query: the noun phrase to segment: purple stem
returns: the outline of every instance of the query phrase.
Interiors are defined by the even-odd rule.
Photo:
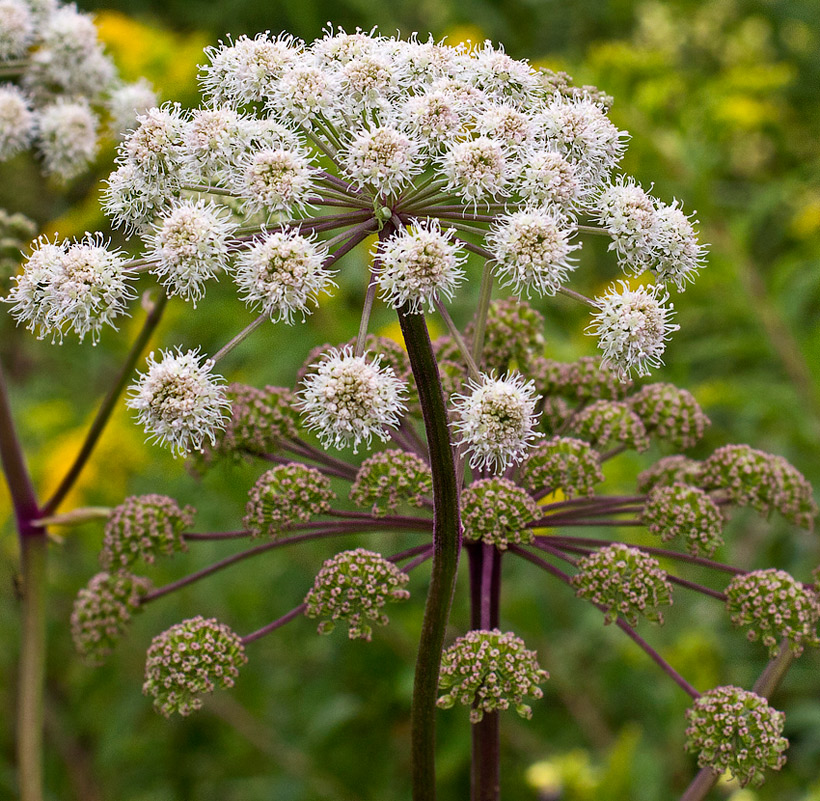
[[[327,526],[317,530],[262,544],[253,548],[232,555],[178,580],[151,591],[141,598],[141,603],[147,603],[191,584],[221,570],[246,559],[276,548],[311,540],[371,531],[383,531],[386,526],[362,525],[354,526],[346,525],[342,529],[339,524]]]
[[[682,689],[693,698],[699,697],[700,693],[668,663],[622,618],[618,617],[615,624],[623,631],[652,658],[665,673]],[[570,576],[554,566],[537,556],[516,545],[510,545],[509,550],[535,564],[561,579],[565,583],[572,587]],[[591,601],[601,612],[607,612],[606,607]],[[551,553],[555,549],[550,549]]]
[[[246,645],[261,638],[279,628],[302,614],[305,610],[306,604],[302,603],[281,617],[246,636],[241,638],[242,645]]]
[[[748,571],[743,570],[705,558],[681,553],[672,550],[640,545],[631,547],[636,547],[645,552],[699,565],[712,569],[736,575],[746,575]],[[628,544],[615,541],[584,538],[552,536],[547,539],[560,547],[572,550],[572,544],[589,545],[597,547],[604,547],[614,544]],[[534,543],[537,547],[542,538],[536,537]]]

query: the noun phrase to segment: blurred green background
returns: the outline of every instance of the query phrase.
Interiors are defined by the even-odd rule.
[[[231,34],[287,30],[310,41],[328,21],[346,26],[502,41],[511,55],[565,71],[615,96],[612,119],[633,134],[624,167],[665,202],[680,198],[686,211],[698,209],[702,240],[711,243],[710,263],[694,286],[675,299],[680,327],[654,380],[670,380],[694,392],[714,422],[697,457],[727,442],[742,442],[786,456],[820,488],[820,41],[816,0],[605,2],[399,0],[376,7],[370,0],[286,0],[280,3],[123,0],[78,5],[96,13],[102,37],[129,80],[147,74],[167,99],[196,104],[196,68],[203,47]],[[186,616],[217,616],[245,634],[298,604],[331,545],[270,554],[151,606],[105,668],[88,670],[73,656],[68,623],[73,597],[95,571],[101,525],[71,529],[51,553],[46,777],[51,799],[147,801],[403,801],[408,798],[408,709],[426,569],[412,576],[410,603],[396,607],[371,644],[348,642],[343,632],[319,639],[308,621],[298,621],[256,644],[235,691],[215,697],[198,716],[168,722],[155,715],[140,690],[145,648],[154,634]],[[503,798],[620,801],[676,798],[693,774],[693,760],[682,752],[686,699],[621,632],[602,627],[600,615],[532,569],[507,559],[501,625],[522,635],[553,675],[530,723],[509,714],[502,722]],[[97,348],[40,343],[2,318],[0,344],[24,441],[39,487],[54,488],[141,319],[138,310],[119,335],[108,331]],[[141,433],[121,408],[67,507],[117,504],[125,494],[163,491],[199,508],[198,530],[233,529],[242,517],[245,494],[260,466],[219,467],[197,482],[164,451],[143,447]],[[762,652],[729,628],[719,604],[679,594],[665,627],[647,632],[652,643],[701,690],[723,682],[750,686],[763,665]],[[224,364],[231,380],[289,385],[312,344],[344,341],[355,333],[366,266],[362,255],[345,266],[339,292],[303,326],[262,329]],[[820,657],[815,650],[801,657],[774,704],[787,712],[790,762],[759,791],[715,790],[715,799],[817,801],[820,795]],[[45,231],[71,235],[106,227],[96,198],[115,154],[109,148],[95,172],[64,189],[44,183],[25,156],[0,167],[0,206],[30,215]],[[720,555],[745,567],[782,566],[806,581],[819,558],[815,535],[739,512],[727,532],[728,545]],[[3,488],[0,593],[1,676],[0,797],[13,793],[13,693],[17,657],[16,544]],[[225,285],[211,290],[194,315],[180,301],[173,302],[156,343],[215,350],[251,319]],[[440,715],[439,764],[443,801],[466,798],[469,750],[468,714],[455,710]],[[563,360],[595,352],[581,312],[560,299],[542,303],[550,355]],[[230,544],[198,545],[191,553],[157,565],[150,575],[159,585],[232,551]],[[616,278],[616,263],[594,242],[585,244],[579,281],[592,292]],[[643,460],[623,458],[608,469],[613,488],[626,488]],[[468,624],[463,564],[451,636]],[[400,550],[403,540],[360,537],[344,542]],[[391,333],[391,315],[379,307],[373,327]],[[472,298],[465,292],[453,313],[464,321]]]

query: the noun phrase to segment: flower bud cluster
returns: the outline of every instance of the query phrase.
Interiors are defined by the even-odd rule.
[[[388,601],[401,601],[409,598],[409,592],[404,589],[410,577],[392,563],[377,553],[360,548],[340,553],[325,562],[305,600],[307,618],[323,618],[318,627],[319,634],[328,634],[334,629],[338,621],[344,621],[348,626],[348,634],[351,639],[360,638],[370,642],[372,636],[372,625],[387,625],[389,620],[382,610]]]
[[[129,497],[113,509],[105,526],[103,545],[100,557],[101,566],[109,570],[125,567],[140,559],[146,564],[153,564],[157,556],[172,555],[176,552],[185,552],[187,548],[182,533],[193,525],[195,510],[190,506],[181,507],[174,499],[161,495],[150,494]]]
[[[543,359],[536,382],[539,388],[546,396],[559,395],[573,401],[582,402],[601,399],[622,400],[632,386],[632,381],[624,377],[598,358],[582,357],[574,362],[566,363]]]
[[[492,478],[475,481],[463,490],[461,497],[461,515],[464,539],[475,541],[481,541],[487,544],[494,545],[500,550],[505,550],[510,543],[520,544],[532,542],[534,532],[526,526],[538,517],[538,505],[528,493],[507,479],[501,478]]]
[[[685,450],[694,446],[702,437],[705,430],[710,424],[710,420],[704,413],[692,394],[671,384],[657,383],[645,386],[629,398],[629,403],[632,409],[641,419],[649,435],[670,443],[676,448]]]
[[[587,443],[581,440],[567,437],[555,437],[537,443],[530,452],[520,471],[520,482],[528,491],[535,492],[548,489],[552,491],[560,490],[567,499],[579,496],[591,497],[594,493],[593,487],[605,479],[600,464],[600,455]]]
[[[636,487],[639,493],[648,493],[653,487],[668,486],[677,483],[693,485],[698,485],[701,471],[702,463],[683,455],[664,456],[650,467],[640,473],[636,480]]]
[[[470,466],[499,473],[523,459],[535,435],[535,427],[538,417],[536,406],[537,398],[533,381],[526,381],[519,373],[511,373],[502,378],[482,374],[480,381],[470,379],[465,386],[469,394],[455,394],[451,399],[455,417],[453,427],[458,435],[460,444],[466,454],[470,454]]]
[[[446,691],[436,702],[440,708],[450,708],[457,703],[471,707],[470,718],[472,723],[479,723],[485,714],[509,709],[511,705],[521,717],[530,718],[533,710],[523,700],[527,696],[537,699],[544,697],[540,685],[549,678],[549,674],[539,666],[536,652],[527,649],[523,640],[511,632],[502,633],[498,628],[491,630],[474,630],[459,638],[443,653],[438,689]]]
[[[572,430],[578,437],[588,440],[596,450],[621,446],[641,452],[647,450],[650,443],[643,423],[626,402],[603,400],[598,400],[580,409],[572,418],[570,424]]]
[[[805,645],[820,646],[817,629],[820,618],[820,601],[816,592],[806,588],[785,571],[774,569],[766,569],[735,576],[726,589],[727,600],[726,605],[734,625],[747,628],[747,636],[750,641],[759,641],[767,648],[772,658],[777,654],[780,642],[786,638],[796,657],[800,655]]]
[[[722,531],[725,520],[720,510],[708,494],[698,488],[682,483],[674,483],[668,486],[658,485],[651,490],[641,514],[641,519],[651,533],[659,535],[664,542],[680,537],[685,540],[687,549],[694,556],[710,556],[723,544]]]
[[[664,623],[661,608],[672,604],[672,586],[657,560],[638,549],[621,544],[614,544],[600,549],[578,561],[579,572],[571,579],[578,596],[586,598],[603,609],[606,624],[614,622],[618,616],[622,617],[633,627],[641,616],[653,622]]]
[[[70,622],[72,638],[76,649],[86,663],[93,666],[101,665],[127,630],[132,615],[140,609],[141,598],[151,590],[151,580],[123,571],[113,573],[103,572],[96,574],[84,588],[80,590],[74,604]]]
[[[268,470],[259,477],[250,491],[243,523],[253,537],[268,536],[275,537],[294,524],[300,522],[305,523],[329,510],[331,501],[335,496],[330,485],[330,480],[316,469],[296,462],[285,465],[280,465]]]
[[[722,490],[732,502],[742,506],[750,506],[763,515],[768,515],[774,509],[795,525],[811,530],[818,512],[811,486],[802,474],[782,457],[766,453],[744,445],[728,445],[717,450],[703,463],[700,479],[701,486],[706,489]]]
[[[491,301],[489,306],[486,320],[482,361],[487,370],[496,370],[503,374],[512,369],[517,369],[524,375],[529,377],[538,360],[542,359],[546,343],[543,333],[545,323],[543,315],[525,301],[513,298],[502,298]],[[471,322],[466,329],[466,338],[471,340],[474,335],[474,326]]]
[[[424,499],[432,497],[432,476],[429,466],[419,457],[412,453],[400,450],[387,450],[375,454],[364,461],[358,471],[350,491],[350,499],[359,506],[371,506],[371,513],[375,516],[383,516],[388,512],[395,514],[402,500],[413,506],[421,506]]]
[[[785,717],[783,713],[772,708],[764,698],[735,686],[723,686],[712,689],[695,700],[693,707],[686,712],[688,721],[686,749],[697,754],[699,768],[708,768],[720,775],[728,771],[744,786],[763,784],[765,769],[779,770],[787,760],[783,752],[788,746],[788,742],[782,735]]]
[[[217,434],[215,446],[203,448],[203,456],[206,463],[221,455],[241,458],[247,454],[258,455],[270,454],[278,450],[284,441],[298,437],[297,422],[298,416],[294,406],[295,398],[288,388],[267,386],[262,389],[242,384],[231,384],[226,387],[226,395],[231,405],[231,415],[223,431]]]
[[[233,687],[240,668],[247,662],[242,641],[230,628],[214,619],[208,619],[198,616],[177,624],[153,639],[147,655],[143,693],[154,697],[154,708],[166,718],[175,712],[185,716],[201,708],[203,702],[200,696],[211,693],[218,688],[224,689]]]

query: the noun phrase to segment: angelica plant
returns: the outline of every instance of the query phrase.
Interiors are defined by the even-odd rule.
[[[780,512],[807,527],[818,512],[806,481],[786,462],[750,449],[724,450],[705,462],[668,461],[641,474],[634,495],[596,494],[604,463],[628,449],[644,452],[653,437],[687,449],[698,440],[708,422],[693,396],[669,385],[633,386],[660,363],[676,326],[669,292],[682,292],[705,264],[694,216],[649,194],[618,169],[628,138],[606,115],[612,99],[592,87],[574,88],[565,77],[512,58],[492,43],[452,46],[428,40],[329,30],[311,45],[284,34],[243,37],[208,49],[201,75],[203,106],[187,112],[174,103],[147,109],[123,141],[103,198],[106,212],[139,252],[131,259],[94,236],[76,243],[38,240],[7,299],[14,317],[42,338],[97,337],[127,313],[136,288],[154,293],[155,305],[75,464],[50,500],[19,505],[26,524],[71,523],[71,515],[54,515],[78,475],[168,298],[194,308],[215,282],[231,284],[256,317],[213,355],[180,346],[151,354],[127,401],[148,436],[201,469],[226,456],[267,463],[250,492],[240,529],[229,532],[191,532],[188,512],[172,502],[133,497],[112,514],[106,534],[106,552],[152,561],[154,544],[175,552],[199,540],[254,538],[262,542],[164,586],[125,596],[105,578],[93,579],[76,613],[79,648],[88,656],[93,610],[99,607],[101,652],[135,611],[225,567],[298,542],[363,533],[399,532],[422,540],[387,557],[366,549],[330,556],[300,605],[243,637],[216,620],[193,617],[153,640],[144,685],[163,714],[194,712],[208,693],[233,684],[255,641],[304,616],[321,617],[325,634],[343,618],[352,637],[371,638],[388,601],[406,600],[406,574],[432,560],[410,712],[414,800],[435,798],[435,708],[461,703],[471,706],[474,744],[472,799],[498,798],[499,712],[511,707],[528,716],[524,696],[539,699],[548,673],[515,634],[500,631],[500,560],[522,558],[577,592],[614,622],[693,700],[701,694],[634,629],[641,617],[660,624],[674,584],[724,601],[723,590],[702,586],[662,568],[656,556],[740,575],[742,571],[702,556],[719,541],[724,508],[732,502]],[[345,268],[344,257],[359,246],[371,254],[358,333],[351,340],[309,353],[296,387],[229,386],[217,371],[220,361],[262,326],[302,323]],[[593,310],[586,332],[596,337],[601,356],[564,365],[547,359],[541,314],[525,302],[560,295]],[[587,237],[605,237],[624,278],[595,299],[571,288]],[[444,652],[447,620],[461,551],[469,561],[472,631]],[[578,526],[647,526],[664,540],[682,540],[689,553],[575,535]],[[378,300],[396,312],[404,348],[368,333],[372,308]],[[446,307],[471,284],[480,286],[474,317],[462,331]],[[338,507],[330,479],[348,483],[353,509]],[[449,334],[431,343],[426,316],[438,314]],[[360,464],[350,455],[379,443],[390,444]],[[698,757],[706,772],[724,765],[703,749]],[[816,607],[809,598],[793,616],[803,625]],[[124,605],[119,626],[110,624],[116,599]],[[513,297],[492,301],[494,287]]]

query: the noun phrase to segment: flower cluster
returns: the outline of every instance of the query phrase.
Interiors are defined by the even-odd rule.
[[[768,768],[779,770],[785,762],[784,750],[788,747],[788,742],[782,735],[785,715],[769,706],[765,698],[733,686],[722,686],[705,693],[695,700],[693,707],[687,711],[688,724],[686,749],[697,753],[699,768],[707,767],[719,774],[729,771],[744,786],[748,784],[759,785],[764,781],[764,771]]]
[[[370,641],[372,636],[372,624],[387,625],[389,620],[382,610],[388,601],[399,601],[409,599],[409,592],[404,589],[410,577],[378,553],[360,548],[340,553],[325,562],[305,600],[305,616],[312,618],[324,618],[318,628],[319,634],[329,634],[340,619],[346,622],[350,639],[360,638]]]
[[[220,376],[212,374],[213,361],[209,360],[200,363],[202,358],[197,351],[178,352],[164,351],[160,362],[155,361],[153,351],[147,359],[148,369],[131,388],[128,406],[137,412],[137,420],[156,441],[169,444],[174,455],[186,456],[192,451],[200,451],[205,441],[215,444],[217,432],[224,428],[226,421],[225,410],[230,406]]]
[[[455,290],[465,277],[460,265],[466,260],[466,253],[454,242],[452,229],[443,231],[438,220],[416,222],[379,245],[377,252],[379,267],[376,279],[385,303],[397,309],[406,306],[415,313],[420,313],[426,306],[432,313],[436,299],[451,300]]]
[[[649,368],[658,368],[662,363],[662,356],[671,333],[680,327],[670,322],[673,313],[673,305],[665,306],[668,296],[658,284],[631,290],[626,282],[622,281],[620,293],[613,285],[607,295],[598,300],[599,311],[593,315],[593,321],[586,331],[597,336],[605,365],[612,367],[620,376],[629,376],[634,368],[639,376],[649,375]]]
[[[88,665],[97,666],[102,664],[126,631],[133,614],[139,610],[141,598],[151,589],[151,583],[148,579],[136,576],[124,570],[113,573],[103,572],[96,574],[78,594],[74,604],[70,622],[72,638],[77,651]]]
[[[348,346],[340,350],[332,349],[304,379],[299,396],[299,407],[305,416],[307,427],[315,431],[326,447],[342,448],[352,444],[355,453],[362,442],[369,444],[374,435],[384,442],[388,437],[387,429],[399,426],[399,416],[405,407],[406,390],[404,382],[398,378],[391,367],[382,367],[380,354],[369,360],[367,353],[356,357]]]
[[[573,432],[579,437],[589,441],[593,447],[600,450],[622,446],[639,452],[647,450],[650,444],[644,424],[627,403],[618,401],[598,400],[580,409],[571,419],[570,424]]]
[[[768,515],[772,510],[776,510],[791,522],[801,527],[811,530],[818,512],[811,487],[802,474],[783,458],[757,450],[745,445],[727,445],[717,450],[703,463],[700,478],[701,486],[707,489],[722,490],[737,505],[750,506],[763,515]]]
[[[544,359],[539,368],[538,387],[546,396],[561,396],[576,402],[586,402],[599,399],[622,400],[633,385],[631,380],[621,375],[604,362],[592,357],[582,357],[574,362],[566,363]]]
[[[153,696],[155,709],[167,718],[175,712],[185,716],[202,707],[201,695],[212,693],[215,689],[233,687],[240,668],[247,662],[242,641],[230,628],[214,619],[206,619],[198,616],[177,624],[153,639],[147,654],[143,694]]]
[[[299,463],[276,466],[261,475],[250,491],[243,523],[253,537],[268,536],[274,537],[297,522],[307,522],[315,516],[323,514],[330,509],[330,501],[335,497],[330,485],[330,480],[316,469]]]
[[[722,534],[724,519],[720,510],[708,494],[701,490],[683,483],[675,483],[668,486],[658,485],[650,491],[641,514],[641,519],[651,533],[659,535],[664,542],[680,537],[685,540],[688,551],[695,556],[703,555],[711,556],[723,542]]]
[[[263,455],[275,452],[285,440],[297,438],[297,413],[294,407],[295,399],[292,392],[288,388],[268,386],[261,389],[242,384],[231,384],[226,387],[226,396],[230,403],[230,416],[223,431],[217,432],[215,444],[211,447],[205,445],[202,455],[207,463],[220,455],[242,457],[248,454]]]
[[[50,332],[53,339],[61,341],[66,330],[74,330],[82,340],[89,332],[94,343],[98,341],[103,325],[114,325],[114,320],[126,312],[126,303],[135,295],[129,282],[134,278],[125,267],[125,260],[120,251],[111,249],[100,234],[93,236],[88,234],[80,241],[53,243],[44,238],[37,240],[25,263],[23,272],[14,277],[15,284],[5,301],[12,304],[11,312],[19,323],[23,323],[41,338]]]
[[[710,423],[709,419],[704,413],[692,394],[671,384],[659,383],[646,385],[628,399],[633,411],[641,418],[648,434],[669,443],[676,448],[685,450],[692,447],[701,439],[706,428]]]
[[[536,361],[540,360],[546,344],[543,333],[545,324],[543,315],[527,303],[514,298],[502,298],[491,301],[488,308],[484,334],[483,365],[487,370],[497,370],[502,374],[516,368],[523,374],[531,374]],[[467,338],[472,339],[475,333],[472,322],[466,329]]]
[[[578,560],[579,572],[571,579],[577,595],[588,599],[600,607],[605,615],[605,623],[609,624],[621,615],[632,626],[637,624],[640,615],[653,622],[664,623],[661,608],[672,604],[672,588],[666,574],[661,568],[657,560],[638,549],[621,544],[612,544]]]
[[[4,76],[17,78],[19,84],[7,83],[0,85],[0,160],[5,161],[35,143],[47,174],[68,180],[83,172],[96,155],[102,115],[108,116],[115,135],[134,125],[137,113],[156,104],[156,95],[145,80],[125,85],[118,77],[113,63],[104,52],[91,17],[78,11],[74,5],[62,5],[56,2],[33,3],[22,0],[4,0],[0,5],[0,63]]]
[[[749,641],[760,641],[769,651],[770,657],[775,657],[782,639],[787,639],[796,656],[800,655],[805,645],[815,646],[820,645],[817,629],[820,618],[820,600],[813,590],[805,588],[784,570],[766,569],[735,576],[727,588],[727,609],[735,626],[746,627]]]
[[[702,464],[698,461],[683,455],[673,455],[664,457],[638,475],[636,481],[636,486],[639,492],[648,493],[653,487],[668,486],[679,483],[698,485]]]
[[[549,674],[539,666],[536,653],[527,649],[523,641],[511,632],[503,633],[497,629],[490,630],[474,630],[459,638],[443,653],[438,688],[446,691],[438,700],[438,707],[449,708],[458,703],[471,707],[470,718],[472,723],[479,723],[485,714],[508,709],[512,705],[520,716],[530,718],[532,714],[531,707],[523,702],[525,697],[542,698],[543,692],[539,685],[549,678]]]
[[[432,496],[432,478],[429,466],[418,456],[410,452],[392,449],[376,453],[363,462],[351,487],[350,499],[359,506],[371,506],[371,513],[375,516],[381,516],[388,512],[394,513],[398,510],[399,502],[403,500],[414,506],[421,506],[424,499]],[[384,502],[385,508],[380,507],[380,502]]]
[[[605,479],[600,464],[600,455],[587,443],[581,440],[567,437],[554,437],[537,443],[530,452],[520,471],[520,481],[524,487],[533,492],[547,488],[553,491],[560,490],[568,500],[576,496],[593,496],[594,486]]]
[[[509,543],[521,544],[531,542],[533,537],[533,531],[526,526],[537,518],[538,506],[529,494],[509,480],[502,478],[492,478],[475,481],[464,490],[461,497],[461,515],[465,539],[494,545],[501,550],[507,549]]]
[[[183,552],[188,550],[182,533],[193,524],[195,510],[191,506],[181,507],[174,499],[161,495],[149,494],[129,497],[112,510],[105,527],[103,546],[100,556],[100,564],[107,569],[127,567],[139,559],[148,564],[152,564],[158,555],[171,555],[176,552]]]
[[[454,428],[459,437],[459,443],[470,456],[470,467],[486,468],[498,473],[523,459],[535,435],[535,426],[537,422],[535,386],[532,381],[526,381],[520,374],[514,373],[501,378],[483,374],[480,381],[470,379],[467,384],[468,394],[456,394],[451,398],[455,416]]]
[[[615,182],[604,188],[598,200],[599,220],[614,239],[608,248],[617,252],[619,262],[626,273],[639,275],[648,270],[654,272],[659,283],[673,283],[680,292],[685,289],[687,282],[693,281],[704,261],[704,249],[697,242],[691,218],[683,213],[677,202],[670,205],[663,204],[651,197],[632,179],[619,176]]]

